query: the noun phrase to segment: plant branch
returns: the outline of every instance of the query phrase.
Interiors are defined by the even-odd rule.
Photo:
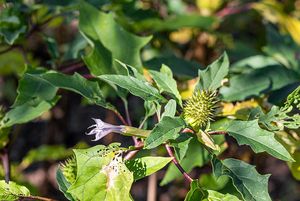
[[[118,111],[114,110],[112,110],[114,113],[124,125],[128,125],[124,118],[123,117]]]
[[[226,131],[208,131],[210,132],[206,132],[210,135],[225,135],[229,133]]]
[[[172,157],[172,161],[174,164],[179,170],[183,175],[185,178],[189,183],[193,181],[193,180],[185,171],[179,163],[175,156],[174,155],[172,150],[170,146],[166,144],[165,147],[170,157]]]
[[[79,62],[74,63],[67,65],[58,67],[60,68],[64,68],[60,71],[64,73],[69,73],[74,72],[78,69],[83,67],[85,66],[81,61]]]
[[[4,147],[3,152],[1,155],[1,158],[4,170],[5,176],[5,182],[8,183],[9,183],[10,179],[10,164],[8,150],[9,149],[5,148]]]
[[[132,126],[131,118],[130,117],[128,105],[127,101],[123,101],[124,105],[125,113],[127,122],[129,126]]]
[[[242,12],[250,10],[253,6],[253,4],[252,3],[248,3],[246,4],[245,4],[241,6],[230,6],[226,7],[215,14],[219,17],[222,18],[223,18],[227,16],[239,13],[243,13]]]
[[[143,150],[144,145],[143,142],[137,142],[139,143],[132,148],[135,150],[130,151],[124,158],[125,160],[129,160],[133,158],[142,148]]]
[[[19,198],[20,201],[25,200],[23,201],[28,200],[33,200],[48,201],[57,201],[57,200],[49,198],[39,196],[35,196],[29,195],[31,196],[19,196],[20,200]]]
[[[17,47],[20,47],[17,45],[13,45],[5,49],[0,51],[0,55],[3,54],[4,54]]]

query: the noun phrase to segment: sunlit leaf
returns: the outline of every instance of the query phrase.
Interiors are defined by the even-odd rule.
[[[137,180],[150,175],[156,172],[161,169],[171,161],[173,159],[170,157],[163,157],[151,156],[147,156],[145,157],[137,158],[126,161],[126,165],[128,169],[132,172],[133,172],[134,180]]]

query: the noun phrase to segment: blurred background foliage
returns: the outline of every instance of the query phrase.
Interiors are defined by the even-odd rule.
[[[190,97],[195,86],[198,69],[204,68],[226,50],[230,59],[230,82],[226,81],[220,91],[224,101],[222,113],[226,116],[243,116],[243,111],[260,106],[265,111],[270,110],[272,104],[281,106],[289,93],[293,91],[300,84],[300,0],[264,0],[260,1],[242,0],[104,0],[88,0],[87,2],[109,15],[103,16],[110,23],[94,25],[100,30],[98,34],[88,35],[86,24],[94,22],[89,19],[91,13],[87,12],[79,16],[79,11],[82,7],[79,0],[25,0],[5,1],[1,0],[0,5],[0,95],[1,113],[7,112],[17,96],[18,81],[27,69],[41,66],[69,74],[76,72],[87,77],[90,71],[93,75],[99,75],[98,66],[104,67],[105,73],[114,71],[114,58],[122,58],[122,62],[135,66],[140,66],[145,75],[149,77],[149,69],[160,69],[162,62],[171,68],[177,81],[183,99]],[[91,117],[100,117],[111,123],[120,124],[112,113],[91,105],[77,95],[64,91],[59,92],[63,95],[55,107],[30,123],[17,125],[10,131],[1,129],[1,146],[9,150],[12,167],[12,179],[30,187],[32,192],[63,200],[62,194],[58,191],[55,179],[55,170],[59,161],[71,155],[71,148],[86,147],[93,145],[84,134],[91,121]],[[272,173],[269,190],[273,200],[299,201],[300,193],[300,143],[299,129],[280,131],[276,137],[283,142],[296,161],[288,164],[264,154],[254,155],[250,149],[244,146],[238,147],[235,141],[229,137],[226,145],[227,149],[223,153],[224,157],[233,156],[256,165],[260,173]],[[204,165],[206,160],[203,153],[202,159],[196,160],[195,168],[191,174],[198,176],[201,172],[200,183],[210,189],[229,193],[233,186],[226,178],[217,180],[210,174],[210,165]],[[177,178],[174,182],[159,189],[158,200],[182,200],[186,193],[188,184]],[[137,97],[129,97],[130,112],[135,125],[144,114],[144,109],[134,105],[143,103]],[[137,200],[146,200],[147,178],[137,182],[131,192]],[[118,102],[108,86],[102,85],[102,93],[122,111],[122,103]],[[102,140],[105,145],[117,139],[126,144],[131,144],[121,137],[111,135]],[[177,174],[168,169],[169,178],[165,178],[162,183],[175,179]],[[186,169],[195,159],[192,154],[186,162]],[[162,180],[164,172],[160,172],[157,179]],[[118,31],[119,36],[108,35]],[[1,166],[0,175],[5,176]],[[13,133],[8,138],[7,132]]]

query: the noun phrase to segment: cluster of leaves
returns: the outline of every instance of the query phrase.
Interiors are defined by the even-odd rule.
[[[191,184],[185,200],[271,200],[268,191],[268,180],[270,175],[260,175],[253,166],[235,158],[222,159],[221,155],[228,146],[224,135],[232,136],[239,145],[247,145],[256,153],[265,152],[274,157],[288,162],[294,175],[299,164],[299,142],[290,140],[289,132],[296,132],[300,124],[300,87],[296,88],[299,83],[300,65],[298,56],[300,47],[288,36],[282,36],[271,26],[266,27],[269,43],[263,48],[264,54],[251,55],[230,65],[227,53],[223,54],[204,69],[192,67],[186,70],[178,67],[178,63],[188,68],[192,63],[171,55],[164,57],[154,57],[146,61],[141,59],[141,51],[152,39],[151,33],[170,31],[183,27],[199,28],[213,32],[216,23],[220,23],[220,19],[213,16],[187,15],[181,9],[188,5],[168,6],[177,16],[163,20],[152,14],[139,18],[131,13],[136,5],[133,1],[120,7],[118,3],[108,3],[104,1],[99,10],[88,2],[67,1],[66,5],[59,5],[60,10],[78,6],[79,14],[79,28],[84,48],[88,44],[88,52],[82,58],[91,75],[85,76],[76,73],[68,75],[57,70],[27,65],[19,81],[16,98],[10,110],[0,114],[0,148],[4,149],[10,142],[10,130],[16,125],[30,122],[55,106],[61,97],[58,93],[59,89],[69,90],[82,96],[89,104],[98,105],[120,116],[118,108],[108,101],[107,88],[123,101],[126,109],[128,105],[127,99],[130,93],[144,101],[145,113],[140,125],[136,128],[128,125],[130,121],[122,119],[126,130],[122,135],[133,136],[136,141],[135,147],[121,147],[119,143],[113,143],[107,146],[99,145],[90,148],[73,150],[74,154],[64,147],[46,146],[30,152],[20,164],[24,168],[34,161],[57,160],[71,156],[57,171],[57,181],[60,189],[68,200],[133,200],[130,190],[134,182],[158,171],[170,163],[161,185],[166,185],[183,174]],[[203,92],[213,92],[219,101],[220,108],[213,112],[215,121],[210,123],[211,116],[204,117],[201,127],[190,126],[183,113],[189,102],[185,102],[183,94],[178,84],[182,79],[174,79],[183,74],[183,80],[192,77],[198,82],[189,89],[192,93]],[[0,36],[5,43],[16,45],[22,37],[27,37],[33,30],[24,25],[24,17],[42,8],[21,8],[8,6],[0,15]],[[212,169],[212,178],[219,184],[222,179],[226,178],[226,185],[230,186],[230,191],[222,190],[203,185],[203,180],[190,178],[187,174],[197,167],[202,167],[210,162]],[[15,200],[21,198],[39,199],[31,194],[27,188],[12,182],[6,183],[3,179],[0,183],[0,200]],[[269,103],[281,103],[286,99],[283,105],[270,108],[264,105],[242,109],[229,115],[222,112],[230,102],[244,100],[251,97],[255,97]],[[55,40],[45,37],[51,59],[50,66],[57,65],[59,53]],[[126,157],[131,153],[139,151],[143,152],[165,146],[170,157],[145,155],[141,154],[133,157]],[[204,1],[198,1],[197,5],[212,13],[222,6],[221,2],[205,7]],[[144,124],[155,115],[157,120],[154,126]],[[287,96],[285,88],[292,86],[293,91]],[[77,51],[73,56],[77,58],[81,47],[76,47]],[[146,33],[150,36],[139,36],[134,33]],[[63,56],[69,59],[70,52]],[[254,4],[259,11],[260,4]],[[142,145],[142,150],[138,150],[138,145]],[[54,153],[49,159],[48,153]]]

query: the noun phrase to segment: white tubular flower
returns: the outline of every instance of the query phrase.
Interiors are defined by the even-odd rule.
[[[119,125],[121,126],[117,126],[110,124],[106,123],[99,119],[94,119],[93,117],[93,119],[95,122],[95,124],[89,127],[88,128],[88,129],[92,128],[93,129],[86,133],[86,135],[95,135],[95,139],[91,141],[97,141],[101,139],[107,135],[112,132],[121,133],[123,133],[125,130],[125,126]]]

